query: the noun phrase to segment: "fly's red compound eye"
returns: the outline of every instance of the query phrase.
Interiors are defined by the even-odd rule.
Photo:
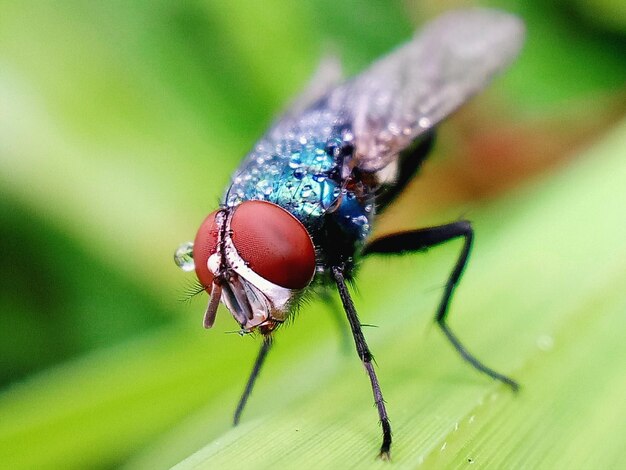
[[[195,267],[195,271],[199,281],[210,294],[214,275],[207,266],[208,258],[217,251],[218,238],[220,229],[216,222],[216,218],[217,210],[207,216],[201,225],[195,238],[193,249],[193,256]]]
[[[290,213],[277,205],[264,201],[245,201],[235,209],[231,223],[232,237],[234,246],[243,260],[247,262],[252,270],[267,280],[277,285],[290,289],[301,289],[307,286],[311,281],[315,272],[315,250],[311,239],[305,227]]]

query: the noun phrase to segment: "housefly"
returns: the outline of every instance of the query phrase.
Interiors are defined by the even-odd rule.
[[[204,317],[204,327],[212,327],[220,301],[225,305],[245,334],[257,330],[262,338],[261,348],[233,418],[236,425],[271,346],[273,333],[291,315],[307,292],[320,292],[327,288],[337,288],[359,357],[369,377],[382,428],[381,458],[389,458],[392,434],[383,396],[356,310],[347,287],[361,261],[369,255],[419,251],[455,239],[463,239],[464,245],[450,274],[434,320],[462,358],[479,371],[517,390],[517,382],[483,364],[463,346],[446,321],[451,298],[465,268],[472,244],[473,230],[469,221],[461,220],[443,225],[396,233],[375,239],[369,238],[377,216],[393,201],[419,169],[431,146],[435,126],[481,89],[514,59],[523,44],[524,28],[520,19],[494,10],[476,9],[449,12],[431,22],[414,38],[351,79],[342,80],[336,64],[325,63],[305,92],[257,143],[234,174],[218,209],[204,219],[193,242],[184,243],[174,257],[181,268],[195,271],[202,289],[211,295]]]

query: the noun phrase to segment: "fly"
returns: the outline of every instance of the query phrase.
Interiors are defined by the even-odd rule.
[[[303,294],[336,287],[349,323],[357,352],[368,375],[382,427],[381,458],[388,458],[392,441],[391,428],[381,390],[358,316],[346,284],[363,258],[376,254],[420,251],[454,239],[464,239],[463,247],[449,276],[434,320],[464,360],[481,372],[517,390],[518,383],[488,367],[467,350],[447,324],[448,308],[469,257],[474,233],[470,221],[462,220],[434,227],[396,233],[372,240],[370,235],[377,216],[392,202],[416,173],[431,147],[435,127],[484,86],[516,57],[523,43],[524,25],[514,16],[493,10],[477,9],[449,12],[430,23],[409,42],[374,63],[361,74],[343,81],[337,64],[324,64],[305,92],[254,147],[234,175],[218,209],[203,221],[193,243],[182,244],[175,256],[177,264],[185,270],[194,270],[203,288],[211,295],[203,325],[211,328],[220,301],[226,305],[244,333],[259,331],[264,341],[233,418],[237,424],[271,345],[274,331],[292,314]]]

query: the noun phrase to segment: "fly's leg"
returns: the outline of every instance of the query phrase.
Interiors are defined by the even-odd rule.
[[[466,361],[479,371],[510,386],[516,392],[519,387],[517,382],[485,365],[466,349],[447,324],[447,316],[449,307],[454,290],[458,284],[467,263],[473,240],[473,231],[470,221],[462,220],[453,223],[411,231],[388,235],[375,240],[364,248],[364,254],[383,253],[389,254],[422,251],[457,238],[463,238],[464,242],[462,250],[453,269],[448,278],[443,295],[436,313],[435,320],[447,338],[462,357]]]
[[[321,299],[329,309],[334,320],[337,326],[338,333],[340,337],[341,352],[347,353],[350,349],[350,340],[343,316],[339,306],[336,301],[336,299],[332,296],[328,290],[324,289],[319,295]]]
[[[358,354],[370,379],[371,385],[383,432],[383,438],[380,450],[380,457],[385,460],[389,459],[389,455],[392,439],[391,427],[385,406],[384,400],[372,362],[373,357],[368,347],[361,329],[361,325],[355,308],[347,288],[344,277],[342,268],[338,267],[332,267],[332,273],[338,288],[339,294],[345,311],[348,318]]]
[[[251,393],[257,378],[272,344],[272,340],[271,335],[263,335],[263,342],[260,349],[242,395],[237,406],[233,419],[233,424],[236,425],[240,422],[241,415]]]

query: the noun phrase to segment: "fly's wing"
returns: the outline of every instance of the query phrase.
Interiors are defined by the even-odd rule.
[[[271,137],[275,140],[279,140],[285,136],[286,132],[297,125],[302,115],[310,106],[315,104],[319,99],[325,96],[342,81],[343,75],[341,62],[337,56],[330,55],[323,58],[318,65],[316,70],[302,92],[289,105],[280,117],[273,123],[268,134]]]
[[[524,39],[524,25],[517,17],[498,11],[481,9],[456,11],[443,15],[427,25],[414,39],[378,61],[361,74],[331,91],[327,97],[327,106],[352,124],[355,151],[352,160],[346,164],[366,172],[379,171],[396,158],[399,152],[450,114],[487,84],[494,75],[508,65],[519,52]]]

